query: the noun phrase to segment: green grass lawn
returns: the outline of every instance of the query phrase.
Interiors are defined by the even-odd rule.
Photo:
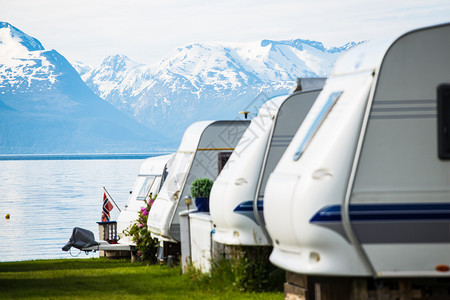
[[[226,286],[210,286],[195,282],[188,275],[181,275],[180,267],[170,268],[166,266],[152,265],[148,266],[141,263],[131,263],[127,260],[110,260],[99,258],[75,259],[45,260],[0,263],[0,299],[136,299],[283,299],[283,293],[252,293],[236,291]]]

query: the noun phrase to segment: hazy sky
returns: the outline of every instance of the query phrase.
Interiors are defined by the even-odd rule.
[[[326,47],[343,45],[347,42],[384,38],[384,36],[420,26],[438,23],[450,22],[450,1],[446,0],[308,0],[217,0],[211,1],[187,0],[7,0],[0,0],[0,21],[6,21],[39,40],[46,49],[55,49],[71,61],[78,60],[96,66],[108,55],[121,53],[138,62],[149,64],[155,63],[175,48],[193,42],[213,41],[234,42],[251,42],[266,39],[309,39],[323,42]]]

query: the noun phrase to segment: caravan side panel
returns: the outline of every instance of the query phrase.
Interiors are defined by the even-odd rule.
[[[149,213],[147,224],[153,236],[168,240],[175,241],[170,235],[169,230],[171,219],[179,201],[181,191],[184,186],[189,171],[202,133],[213,121],[197,122],[188,127],[183,136],[182,140],[178,149],[174,156],[170,172],[165,181]]]
[[[170,236],[176,240],[180,240],[180,228],[179,213],[187,209],[185,202],[185,197],[190,195],[190,190],[192,182],[199,178],[208,178],[214,181],[217,177],[219,173],[218,164],[219,154],[232,152],[247,128],[250,122],[246,121],[215,121],[205,128],[202,133],[185,181],[181,187],[179,200],[176,204],[176,209],[173,210],[170,222]],[[194,200],[190,209],[195,208],[195,202]]]
[[[392,276],[400,274],[407,274],[417,276],[421,274],[438,275],[434,268],[440,264],[449,264],[450,234],[450,162],[438,158],[436,94],[438,86],[443,83],[450,83],[450,25],[446,25],[412,32],[398,39],[387,52],[381,66],[371,108],[350,202],[350,214],[353,229],[367,254],[376,272],[382,276]]]

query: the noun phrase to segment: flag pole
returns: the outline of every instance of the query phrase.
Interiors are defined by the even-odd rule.
[[[119,211],[120,213],[121,211],[121,210],[114,200],[106,189],[107,188],[103,187],[104,190],[115,205],[118,209]]]

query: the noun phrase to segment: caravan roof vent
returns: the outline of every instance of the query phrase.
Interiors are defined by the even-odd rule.
[[[299,92],[305,90],[311,90],[324,88],[323,87],[327,78],[318,77],[316,78],[297,78],[295,86],[291,92],[292,93]]]
[[[247,119],[248,114],[250,114],[250,112],[248,111],[240,111],[239,114],[244,114],[245,119]]]
[[[292,93],[298,92],[302,91],[302,80],[301,78],[297,78],[296,83],[296,84],[291,92]]]

